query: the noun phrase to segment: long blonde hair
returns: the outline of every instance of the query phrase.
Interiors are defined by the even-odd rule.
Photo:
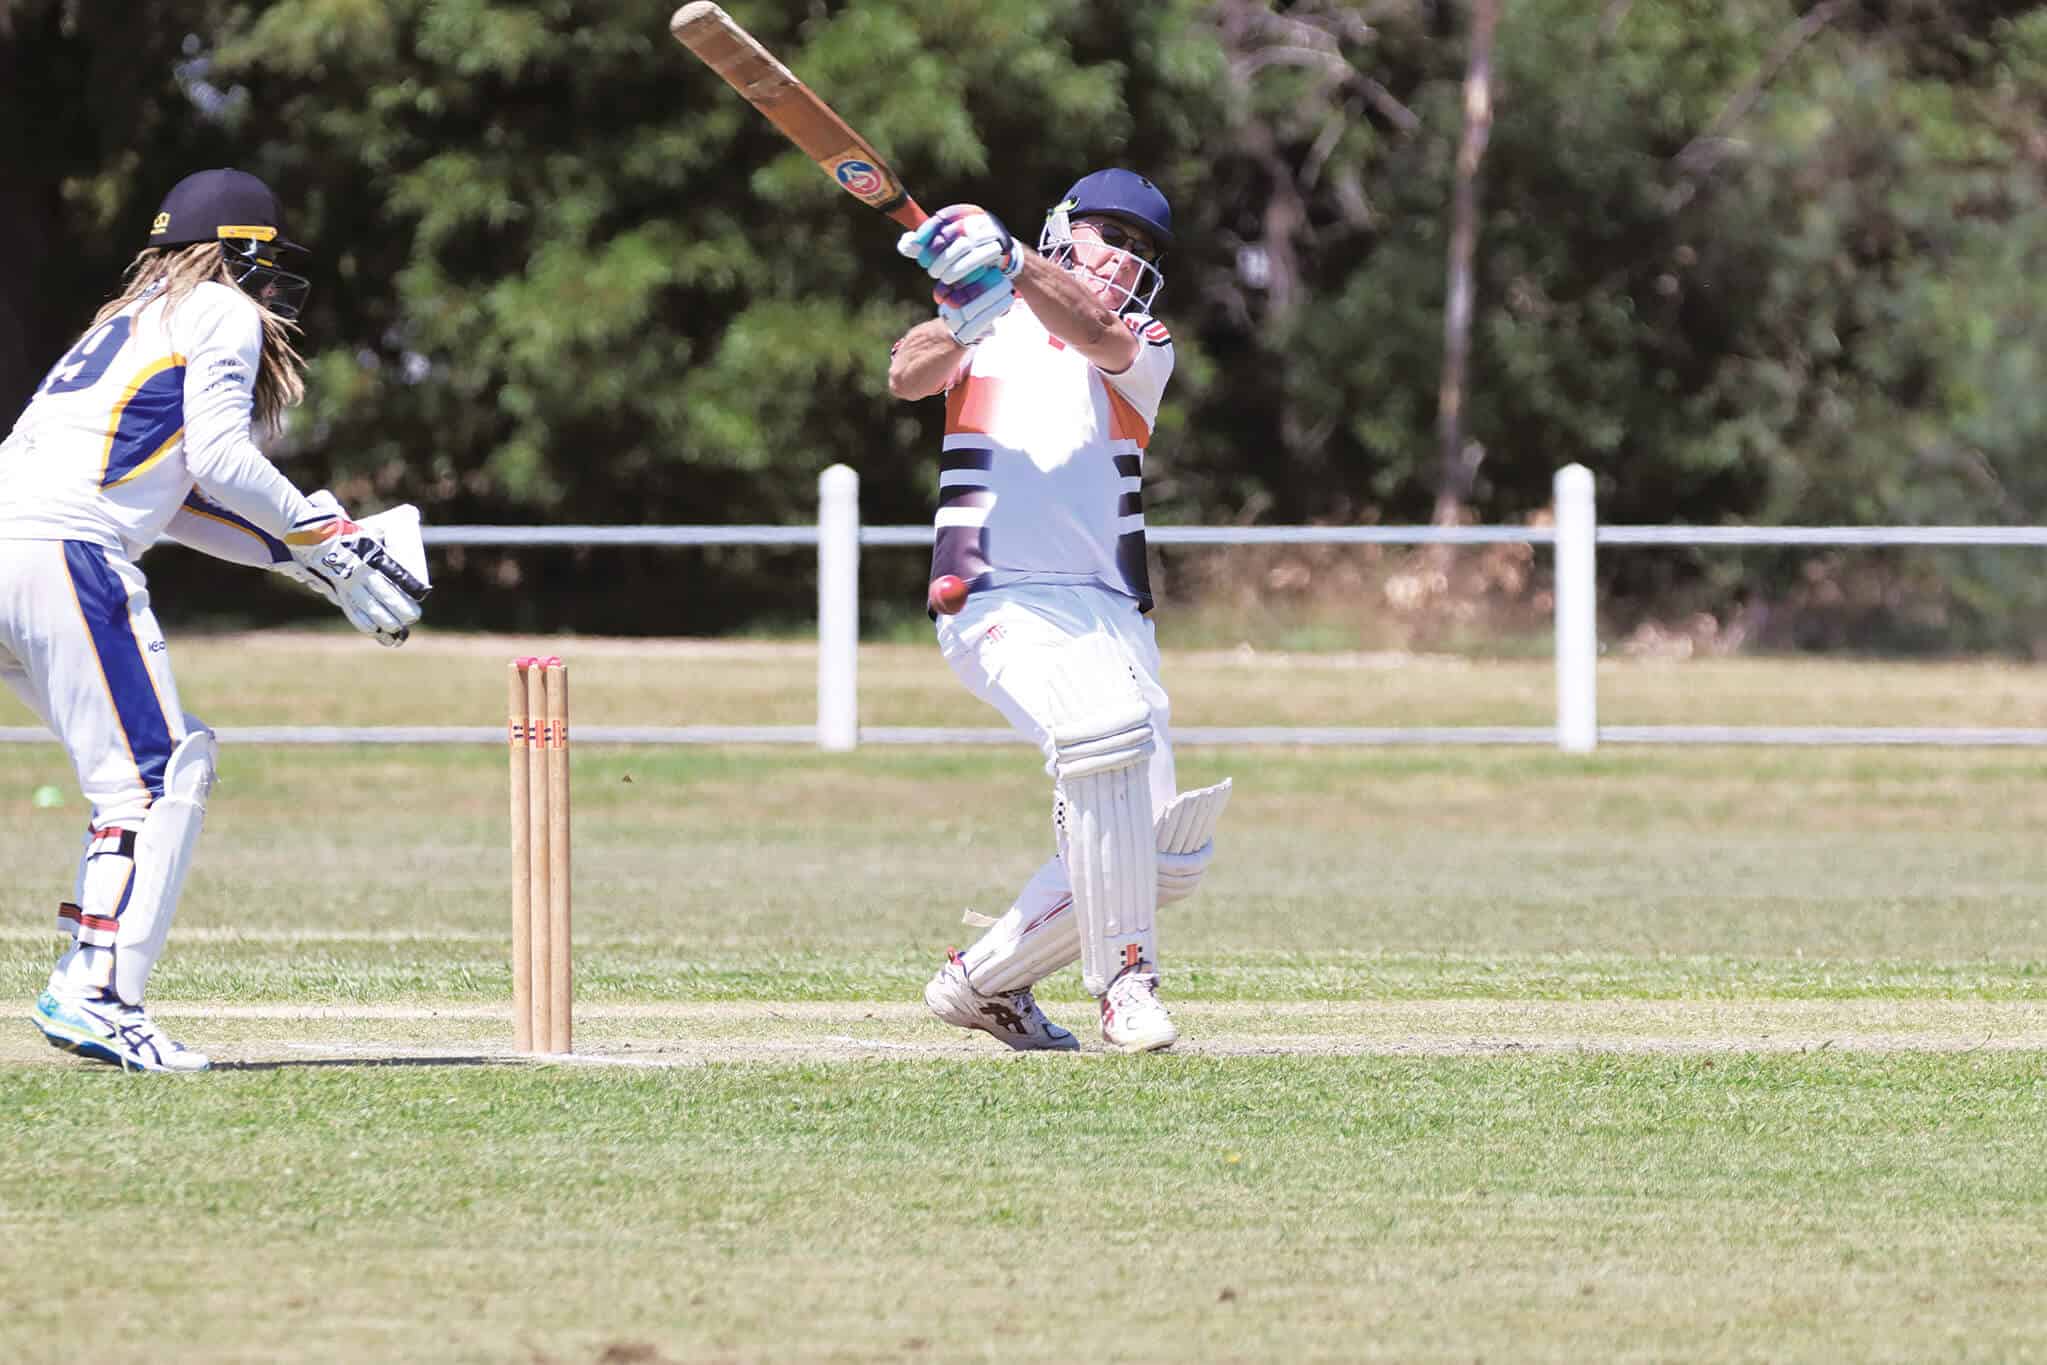
[[[304,361],[291,340],[300,330],[295,322],[281,317],[239,289],[219,243],[202,242],[180,247],[144,248],[127,267],[123,291],[97,311],[92,326],[98,326],[146,296],[162,290],[166,316],[201,283],[211,280],[234,289],[256,308],[262,320],[263,344],[254,390],[254,421],[260,427],[275,433],[284,409],[302,401]]]

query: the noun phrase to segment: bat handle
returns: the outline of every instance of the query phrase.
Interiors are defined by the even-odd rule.
[[[913,199],[906,196],[896,208],[889,211],[888,215],[907,229],[914,230],[922,225],[929,216]]]

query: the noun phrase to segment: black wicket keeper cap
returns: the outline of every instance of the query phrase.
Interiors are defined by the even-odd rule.
[[[177,246],[229,239],[252,239],[277,249],[303,252],[307,249],[285,238],[282,210],[275,194],[256,176],[236,169],[220,168],[197,172],[182,179],[167,194],[153,223],[148,244],[153,247]]]

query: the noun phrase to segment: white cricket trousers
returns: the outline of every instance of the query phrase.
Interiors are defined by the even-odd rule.
[[[1111,656],[1120,657],[1149,709],[1155,747],[1148,767],[1153,810],[1163,809],[1176,793],[1174,762],[1169,736],[1169,699],[1159,679],[1160,663],[1154,626],[1131,598],[1094,586],[1024,583],[976,591],[959,614],[937,618],[937,635],[945,660],[969,691],[998,710],[1045,755],[1047,775],[1053,774],[1053,744],[1047,729],[1043,668],[1017,664],[1090,634],[1104,634],[1120,647]],[[1039,867],[1015,899],[1004,925],[990,932],[990,940],[1026,939],[1071,901],[1071,886],[1063,862],[1055,856]],[[1005,990],[1018,988],[1006,966],[993,971]],[[1028,950],[1015,946],[993,949],[1003,957],[1029,956]],[[1035,967],[1022,975],[1036,978]]]
[[[96,827],[138,828],[151,803],[162,794],[166,762],[188,731],[161,631],[154,617],[144,574],[123,555],[80,541],[0,539],[0,677],[55,734],[69,755]]]

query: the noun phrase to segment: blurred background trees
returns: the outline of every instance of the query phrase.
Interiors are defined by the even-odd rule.
[[[0,0],[0,408],[15,409],[119,274],[166,187],[197,166],[236,163],[271,180],[314,249],[310,397],[279,446],[296,477],[365,505],[410,498],[436,521],[806,521],[825,464],[859,468],[869,520],[922,521],[935,486],[937,407],[893,404],[883,388],[888,343],[929,309],[917,275],[892,255],[893,226],[851,202],[667,37],[671,0],[160,0],[144,8],[80,0]],[[2047,522],[2047,214],[2047,6],[1966,0],[1510,0],[1493,39],[1491,138],[1482,164],[1457,508],[1487,523],[1540,515],[1555,466],[1578,459],[1598,473],[1605,517],[1626,522]],[[1446,488],[1437,430],[1446,259],[1471,7],[1423,0],[1160,0],[1124,7],[1065,0],[734,3],[729,8],[885,150],[923,203],[982,202],[1026,237],[1073,178],[1105,163],[1144,169],[1172,196],[1181,231],[1160,310],[1174,328],[1182,365],[1153,446],[1147,503],[1155,521],[1427,521]],[[2037,555],[1863,555],[1849,564],[1785,554],[1607,556],[1601,567],[1623,610],[1777,611],[1779,642],[2040,649],[2047,632]],[[698,559],[611,550],[450,558],[436,612],[444,622],[678,632],[803,620],[802,558],[738,549]],[[896,555],[869,568],[913,603],[922,566]],[[215,575],[167,553],[151,573]]]

